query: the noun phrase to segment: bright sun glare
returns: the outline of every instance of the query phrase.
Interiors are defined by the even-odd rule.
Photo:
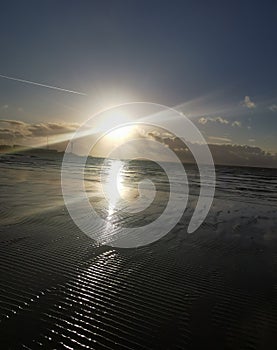
[[[133,130],[133,126],[123,126],[125,127],[120,127],[115,129],[107,134],[108,137],[112,140],[118,140],[125,139],[125,138],[130,136]]]

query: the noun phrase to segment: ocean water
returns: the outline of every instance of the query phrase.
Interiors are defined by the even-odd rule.
[[[0,225],[0,342],[3,349],[35,349],[39,348],[62,349],[203,349],[208,344],[214,348],[243,349],[276,349],[277,339],[277,170],[221,166],[216,167],[216,189],[214,201],[208,216],[199,229],[192,234],[187,234],[187,226],[194,210],[199,193],[199,174],[195,165],[185,165],[188,182],[176,173],[175,190],[188,185],[189,202],[183,216],[173,230],[159,240],[145,247],[122,249],[99,244],[81,232],[71,219],[64,205],[61,189],[61,158],[20,155],[2,155],[0,159],[1,174]],[[91,203],[99,214],[113,225],[142,226],[157,219],[166,206],[169,196],[169,186],[167,176],[158,165],[147,161],[120,161],[122,194],[125,199],[132,201],[138,199],[138,185],[145,177],[155,183],[155,196],[149,207],[141,212],[126,214],[123,200],[118,198],[114,201],[112,214],[109,201],[102,191],[101,180],[106,184],[111,199],[115,199],[114,183],[109,186],[111,170],[118,161],[89,158],[85,172],[85,186]]]
[[[15,223],[17,221],[30,219],[30,216],[50,211],[54,208],[59,208],[64,206],[61,190],[61,158],[51,159],[36,157],[13,155],[5,155],[0,158],[1,164],[1,219],[5,222]],[[102,180],[106,184],[109,180],[109,173],[114,163],[120,163],[122,178],[123,196],[136,199],[138,184],[145,179],[152,181],[156,186],[155,190],[160,196],[160,200],[167,204],[169,188],[168,179],[162,168],[157,164],[150,161],[118,161],[90,158],[87,163],[85,171],[85,184],[87,193],[91,200],[92,205],[101,207],[103,212],[107,209],[101,183]],[[277,169],[236,167],[230,166],[216,166],[216,189],[215,198],[230,201],[276,207],[277,201]],[[188,177],[187,183],[181,174],[176,174],[175,183],[180,187],[188,185],[189,196],[195,197],[199,196],[199,173],[196,166],[188,164],[184,166]],[[105,174],[101,178],[101,171]],[[112,181],[111,186],[115,186]]]

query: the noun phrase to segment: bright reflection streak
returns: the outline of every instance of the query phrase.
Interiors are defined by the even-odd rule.
[[[111,220],[112,216],[116,209],[117,204],[122,198],[123,193],[124,189],[123,182],[123,166],[125,164],[121,161],[113,160],[109,166],[107,174],[105,174],[105,179],[103,187],[104,194],[108,202],[108,215],[107,220]]]

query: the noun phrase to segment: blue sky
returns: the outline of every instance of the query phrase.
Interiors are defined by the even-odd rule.
[[[83,92],[88,96],[81,96],[21,83],[0,78],[0,119],[12,119],[32,123],[58,122],[63,123],[81,123],[98,110],[118,103],[134,101],[146,101],[160,103],[171,106],[182,105],[183,112],[192,118],[209,141],[257,145],[268,150],[277,151],[277,78],[277,1],[123,1],[43,1],[11,1],[1,4],[0,19],[0,39],[1,45],[0,74]]]

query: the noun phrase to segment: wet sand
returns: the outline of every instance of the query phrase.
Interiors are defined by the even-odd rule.
[[[45,210],[28,213],[28,208],[20,207],[16,209],[17,218],[10,219],[12,215],[7,197],[5,209],[2,205],[0,233],[0,340],[2,349],[202,349],[206,347],[216,349],[277,349],[277,209],[275,203],[271,204],[266,200],[249,198],[243,200],[240,195],[223,198],[222,193],[218,193],[209,216],[198,231],[190,235],[186,233],[187,223],[192,214],[192,205],[185,213],[184,217],[174,230],[160,240],[148,246],[134,249],[116,249],[105,246],[98,246],[75,226],[59,200],[60,193],[56,192],[58,206],[51,206],[44,202]],[[26,189],[21,187],[31,179],[29,173],[26,179],[10,187],[10,196],[14,197],[21,191],[26,194]],[[54,194],[58,186],[58,174],[53,170],[54,176],[51,181]],[[1,169],[11,177],[11,164]],[[43,185],[46,181],[35,173]]]

